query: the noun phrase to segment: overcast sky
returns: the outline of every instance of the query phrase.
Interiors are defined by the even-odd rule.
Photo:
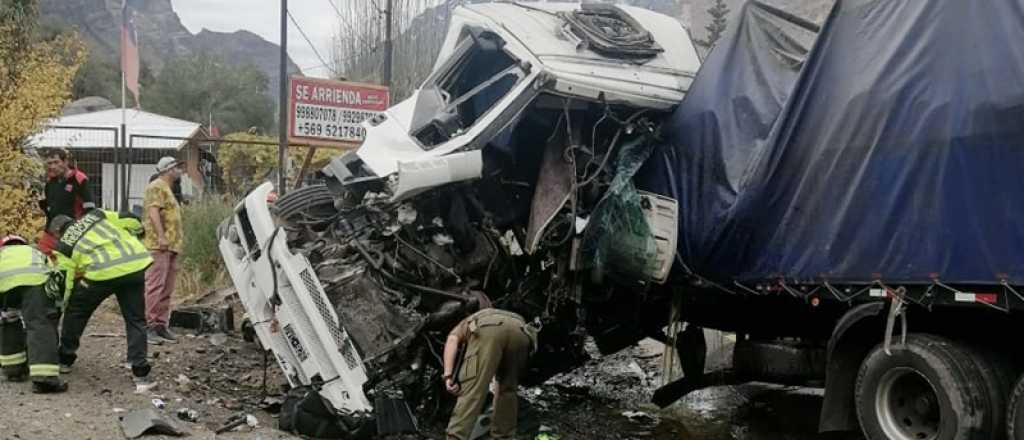
[[[204,28],[214,31],[231,32],[244,29],[253,32],[274,43],[279,43],[280,24],[280,0],[172,0],[172,5],[185,27],[192,33],[197,33]],[[325,61],[331,63],[331,40],[336,24],[336,13],[327,0],[291,0],[288,5],[291,13]],[[288,40],[288,52],[292,59],[308,76],[327,77],[330,73],[296,29],[289,21]],[[353,0],[332,0],[336,1],[355,1]]]

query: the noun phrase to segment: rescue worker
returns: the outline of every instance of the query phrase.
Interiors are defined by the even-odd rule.
[[[68,371],[76,360],[80,339],[90,318],[98,306],[111,294],[115,295],[125,323],[128,356],[137,392],[146,392],[157,385],[149,376],[151,368],[147,360],[147,350],[144,289],[144,273],[153,260],[137,237],[142,233],[142,225],[137,217],[94,208],[77,221],[63,215],[55,217],[48,226],[49,231],[60,238],[55,249],[59,269],[65,272],[65,313],[61,335],[59,353],[61,368]]]
[[[3,311],[0,315],[0,364],[7,381],[20,382],[31,377],[33,393],[58,393],[66,391],[69,386],[59,378],[57,347],[57,331],[59,315],[55,302],[46,288],[51,272],[45,255],[30,245],[24,238],[12,235],[0,238],[0,301]]]
[[[536,349],[537,330],[516,313],[493,308],[484,308],[461,321],[449,334],[445,343],[443,363],[443,379],[447,390],[458,398],[446,431],[448,439],[467,440],[484,405],[489,386],[493,379],[497,384],[492,388],[494,410],[491,431],[491,439],[515,439],[518,406],[516,393],[519,377],[525,369],[529,355]],[[465,344],[458,372],[456,368],[460,347]]]

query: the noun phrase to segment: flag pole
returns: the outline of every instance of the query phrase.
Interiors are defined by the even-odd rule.
[[[122,151],[127,155],[126,130],[126,80],[123,62],[122,61],[121,76],[121,115],[120,138],[120,143]],[[122,181],[120,185],[114,192],[120,194],[115,204],[115,209],[119,211],[123,209],[127,209],[127,201],[128,195],[126,194],[127,180],[127,171],[122,163],[115,163],[115,177],[118,173],[117,168],[122,167],[121,177]],[[130,162],[128,157],[124,157],[124,163]],[[122,53],[124,49],[122,44]]]
[[[130,152],[127,144],[126,125],[126,82],[124,70],[122,67],[122,78],[121,85],[122,89],[121,116],[121,145],[124,152],[124,161],[122,165],[122,180],[120,204],[118,210],[128,210],[127,202],[128,198],[127,189],[129,184],[128,179],[128,167],[131,160],[128,156]]]

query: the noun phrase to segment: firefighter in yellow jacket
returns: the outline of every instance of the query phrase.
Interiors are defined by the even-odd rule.
[[[157,385],[149,376],[151,368],[147,360],[147,349],[144,289],[145,285],[144,276],[146,268],[152,263],[152,258],[137,237],[142,234],[142,225],[137,217],[94,208],[77,221],[65,216],[58,216],[51,220],[47,230],[59,239],[54,251],[59,269],[65,273],[65,312],[60,340],[59,357],[62,371],[69,371],[77,356],[80,339],[91,316],[99,305],[112,294],[116,296],[125,323],[128,357],[136,386],[136,392],[148,391]]]
[[[59,314],[54,300],[45,289],[51,273],[45,255],[18,236],[7,236],[0,239],[0,302],[3,310],[0,314],[0,365],[8,381],[19,382],[31,377],[33,393],[59,393],[67,390],[67,384],[59,378],[57,346],[57,330]]]

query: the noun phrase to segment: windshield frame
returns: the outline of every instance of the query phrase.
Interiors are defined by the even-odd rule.
[[[478,130],[481,124],[497,109],[503,108],[516,89],[531,75],[531,65],[509,50],[508,43],[505,39],[495,33],[470,26],[465,26],[462,31],[451,53],[423,83],[417,92],[417,97],[427,108],[416,108],[407,133],[418,146],[425,151],[433,150],[457,138]],[[480,46],[480,40],[490,40],[506,56],[512,61],[507,67],[486,78],[470,89],[458,96],[452,96],[443,85],[450,86],[455,77],[464,73],[464,69],[473,67],[465,64],[470,62],[474,47]],[[433,143],[424,142],[420,137],[423,133],[448,115],[453,115],[457,118],[458,107],[505,79],[512,75],[516,80],[510,84],[507,91],[495,100],[469,124],[450,133],[445,133],[446,139]]]

